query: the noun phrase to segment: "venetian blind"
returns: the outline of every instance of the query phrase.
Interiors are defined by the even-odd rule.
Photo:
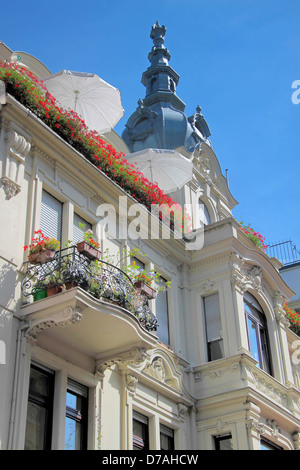
[[[42,195],[41,209],[40,222],[40,228],[44,235],[55,238],[61,242],[62,226],[62,212],[63,204],[49,193],[43,190]]]
[[[167,289],[157,292],[156,303],[156,315],[158,323],[158,327],[156,333],[160,341],[161,342],[166,345],[169,345],[170,340],[169,339],[169,323],[168,300],[168,296]],[[158,282],[162,287],[166,282],[166,280],[160,277]]]
[[[211,342],[222,338],[222,332],[221,334],[222,329],[221,320],[219,300],[218,292],[214,294],[210,295],[203,298],[204,304],[205,320],[206,324],[207,342]]]
[[[78,214],[74,213],[73,228],[73,236],[72,240],[74,244],[76,244],[84,240],[84,233],[85,231],[91,229],[92,231],[92,225],[81,217]],[[85,225],[84,229],[83,229],[79,227],[79,223],[83,224]]]

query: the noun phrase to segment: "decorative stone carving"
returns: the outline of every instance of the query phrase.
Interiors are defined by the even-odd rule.
[[[296,431],[298,432],[293,433],[292,438],[293,436],[294,449],[296,450],[300,450],[300,432]]]
[[[201,295],[205,295],[208,292],[212,291],[215,285],[215,283],[209,279],[206,280],[206,281],[202,283],[200,287]]]
[[[126,376],[127,388],[131,393],[135,393],[136,391],[136,386],[138,382],[138,378],[135,376],[131,374],[127,374]]]
[[[166,372],[164,363],[162,358],[158,357],[150,364],[146,367],[145,371],[150,375],[151,375],[161,381],[165,381],[166,377]]]
[[[263,276],[261,267],[257,266],[253,266],[250,268],[241,269],[243,264],[243,260],[238,258],[241,258],[237,256],[233,259],[232,265],[231,280],[232,285],[237,289],[243,294],[247,289],[252,288],[258,292],[263,290],[262,280]]]
[[[80,320],[82,316],[81,309],[73,307],[67,307],[63,310],[55,313],[46,318],[40,320],[29,322],[28,327],[26,334],[27,338],[34,341],[38,338],[39,334],[43,332],[47,328],[54,326],[58,326],[65,327],[72,323],[76,323]]]
[[[96,361],[96,371],[100,373],[100,374],[104,374],[105,370],[110,367],[116,365],[121,368],[126,368],[129,366],[135,367],[134,366],[138,367],[139,365],[144,363],[148,356],[146,350],[143,348],[134,347],[129,350],[116,354],[112,354],[109,356],[104,357],[106,358],[101,358]]]
[[[265,434],[266,431],[263,423],[259,423],[257,419],[253,418],[250,418],[246,420],[246,426],[250,435],[254,435],[256,437]]]
[[[278,291],[274,291],[273,294],[273,302],[274,310],[277,322],[283,326],[287,328],[291,325],[287,317],[283,308],[283,304],[288,300]]]
[[[30,150],[31,146],[29,138],[21,134],[21,131],[10,128],[8,128],[5,138],[5,142],[7,146],[3,172],[1,180],[5,194],[7,199],[10,199],[19,193],[21,189],[21,185],[24,173],[24,161]]]
[[[254,266],[248,271],[247,278],[250,282],[255,290],[259,290],[261,289],[262,281],[262,271],[261,267],[257,266]]]
[[[183,403],[178,403],[177,405],[178,411],[178,415],[180,418],[184,418],[186,414],[188,411],[188,406]]]
[[[268,425],[271,429],[271,434],[273,438],[278,439],[281,432],[281,431],[278,425],[275,420],[271,420],[267,419],[266,421],[267,427]]]

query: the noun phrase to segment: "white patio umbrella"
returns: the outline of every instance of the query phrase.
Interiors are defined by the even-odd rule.
[[[43,82],[50,94],[54,96],[63,108],[75,111],[83,119],[90,130],[94,130],[102,134],[111,130],[117,124],[124,114],[124,110],[121,103],[120,91],[101,79],[98,75],[91,73],[85,73],[63,70],[44,79]]]
[[[144,175],[147,179],[153,183],[157,183],[158,185],[164,192],[169,193],[173,192],[179,189],[192,179],[193,165],[192,161],[188,159],[175,150],[149,148],[126,155],[126,159],[137,167]]]

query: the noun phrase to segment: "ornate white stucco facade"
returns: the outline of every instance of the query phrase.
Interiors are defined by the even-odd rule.
[[[11,96],[6,93],[0,112],[0,201],[2,225],[0,233],[0,336],[1,346],[0,379],[0,445],[2,450],[24,449],[29,420],[28,409],[31,365],[52,374],[50,449],[65,449],[66,396],[70,380],[85,387],[87,394],[87,448],[105,450],[132,450],[134,445],[134,413],[145,416],[149,450],[161,449],[161,425],[171,430],[175,450],[214,450],[220,437],[227,436],[234,450],[258,450],[264,442],[284,450],[298,450],[300,446],[300,378],[295,353],[298,337],[290,331],[281,305],[295,294],[281,277],[276,262],[254,245],[241,230],[231,213],[236,203],[229,190],[216,156],[209,144],[203,142],[193,154],[194,168],[193,180],[173,197],[179,202],[192,205],[191,216],[194,228],[199,228],[198,201],[204,202],[211,220],[205,227],[203,248],[189,251],[185,242],[172,236],[168,239],[151,239],[125,240],[111,239],[104,231],[96,213],[99,204],[110,203],[118,215],[120,197],[127,194]],[[126,247],[139,248],[146,256],[141,260],[173,283],[167,291],[167,305],[169,341],[164,345],[157,332],[145,329],[133,314],[121,306],[96,298],[79,286],[34,302],[22,294],[21,283],[24,278],[27,257],[23,249],[40,225],[42,196],[44,190],[62,203],[62,246],[73,237],[74,214],[78,214],[90,223],[103,251],[118,253]],[[244,300],[245,293],[250,293],[260,305],[266,320],[272,369],[268,372],[260,367],[250,351]],[[218,338],[222,343],[222,357],[211,361],[208,351],[204,304],[206,297],[217,294],[221,326]],[[119,151],[127,151],[126,143],[112,131],[106,138]],[[160,314],[155,300],[149,300],[154,316]],[[149,212],[141,210],[142,221],[148,224]],[[128,206],[136,202],[128,195]]]

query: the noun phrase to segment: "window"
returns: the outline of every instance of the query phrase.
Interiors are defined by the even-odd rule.
[[[204,308],[205,323],[206,333],[208,352],[208,360],[211,361],[223,358],[224,357],[221,319],[219,301],[219,297],[218,293],[214,293],[216,294],[209,295],[203,298]]]
[[[133,450],[148,450],[149,448],[149,437],[148,422],[148,418],[145,416],[135,411],[133,413]]]
[[[25,450],[51,450],[52,419],[53,402],[54,380],[54,372],[32,365],[31,364],[27,414],[25,440]]]
[[[231,434],[228,434],[224,435],[214,436],[215,448],[217,450],[222,450],[220,451],[227,450],[233,450],[232,438]]]
[[[258,366],[263,370],[270,374],[271,374],[271,363],[270,359],[268,339],[266,319],[263,310],[255,298],[248,292],[246,292],[244,298],[244,305],[247,324],[248,341],[249,349],[252,355],[258,362]]]
[[[63,204],[49,193],[44,190],[42,192],[41,210],[40,219],[40,228],[44,235],[55,238],[61,242],[62,234],[62,214]]]
[[[136,263],[134,264],[138,267],[137,270],[140,271],[141,271],[145,269],[145,264],[137,258],[136,257],[132,257],[130,258],[131,264]]]
[[[200,227],[208,225],[211,223],[210,215],[208,210],[206,206],[200,198],[198,202],[199,213]]]
[[[78,214],[74,213],[73,228],[73,236],[72,240],[74,244],[76,244],[84,240],[84,232],[89,229],[92,230],[92,225],[81,217]],[[79,227],[79,223],[85,225],[84,229],[83,229]]]
[[[167,289],[162,290],[157,293],[156,302],[156,317],[158,322],[158,326],[156,334],[161,342],[166,345],[169,345],[170,341],[169,336],[169,323],[168,300],[168,294]],[[158,281],[159,285],[163,287],[167,281],[161,276]]]
[[[69,379],[68,382],[66,402],[65,436],[65,450],[83,450],[87,449],[87,420],[88,402],[87,398],[88,394],[88,388],[82,385]]]
[[[163,450],[174,450],[175,446],[174,445],[174,430],[166,426],[161,424],[160,427],[160,449]]]
[[[284,450],[281,447],[271,442],[266,439],[262,439],[261,442],[261,450]]]

